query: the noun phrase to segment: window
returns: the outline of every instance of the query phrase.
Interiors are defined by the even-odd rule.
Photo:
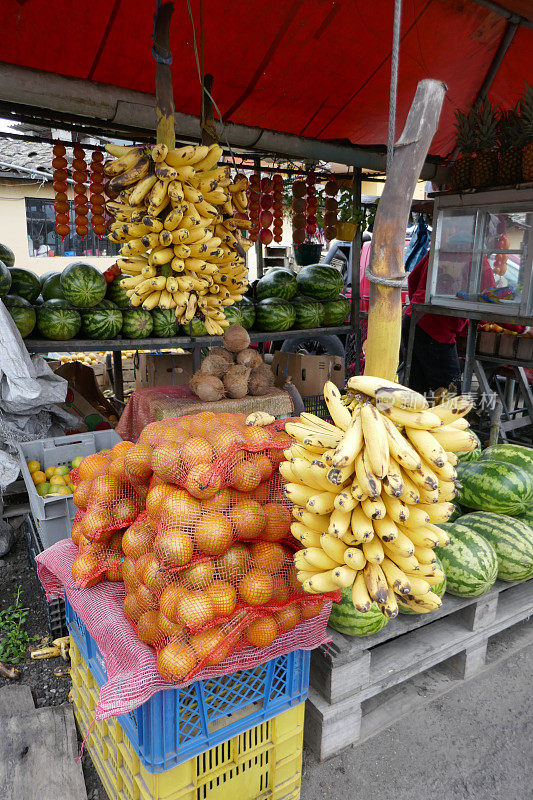
[[[99,238],[90,227],[87,235],[82,239],[75,233],[74,208],[72,202],[69,215],[71,234],[63,239],[56,233],[55,222],[54,201],[32,198],[26,198],[26,208],[28,247],[30,255],[34,255],[40,246],[42,255],[91,257],[92,256],[117,256],[119,249],[119,245],[109,242],[107,237]]]

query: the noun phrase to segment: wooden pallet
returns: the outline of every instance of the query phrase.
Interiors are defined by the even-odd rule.
[[[352,638],[328,629],[333,642],[312,652],[310,687],[305,720],[305,742],[321,761],[347,747],[371,737],[411,711],[415,705],[429,700],[477,674],[487,663],[487,649],[491,643],[495,644],[501,632],[516,626],[507,636],[506,657],[533,642],[533,625],[527,624],[523,629],[516,625],[533,615],[533,580],[524,583],[511,584],[498,581],[488,593],[479,598],[463,599],[445,595],[442,607],[431,614],[399,617],[371,638]]]

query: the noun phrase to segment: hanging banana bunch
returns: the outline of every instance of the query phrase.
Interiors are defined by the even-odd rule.
[[[386,617],[392,618],[398,614],[398,604],[420,613],[426,613],[439,607],[442,601],[431,589],[443,580],[444,574],[438,567],[432,548],[448,545],[450,537],[438,526],[451,516],[454,506],[457,452],[475,449],[477,443],[464,417],[473,408],[470,399],[461,396],[431,409],[423,396],[401,385],[368,376],[349,378],[344,398],[332,382],[325,383],[324,397],[333,423],[303,412],[299,422],[288,422],[285,427],[294,442],[284,453],[286,460],[278,467],[285,481],[284,492],[293,504],[291,533],[304,547],[293,555],[298,579],[307,593],[320,593],[350,588],[354,607],[361,613],[368,612],[374,600]]]
[[[223,150],[216,144],[195,146],[190,145],[169,151],[165,144],[125,147],[108,143],[106,150],[115,158],[104,165],[105,174],[110,178],[109,185],[119,196],[105,206],[114,219],[108,239],[121,245],[118,265],[125,276],[122,281],[132,304],[149,310],[155,308],[174,309],[178,323],[187,324],[195,315],[201,317],[209,334],[220,335],[229,324],[223,310],[242,298],[248,285],[244,253],[252,244],[240,234],[252,224],[246,217],[248,180],[240,174],[232,181],[229,167],[217,165]]]

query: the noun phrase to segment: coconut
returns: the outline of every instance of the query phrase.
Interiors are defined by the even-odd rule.
[[[249,347],[250,343],[250,338],[248,333],[245,328],[239,325],[232,325],[227,328],[222,338],[223,343],[225,348],[233,353],[237,353]]]
[[[236,364],[231,366],[230,366],[224,377],[224,387],[228,396],[231,398],[238,399],[245,397],[248,392],[248,381],[251,371],[250,369],[242,365]]]
[[[208,375],[212,375],[218,378],[222,378],[227,371],[229,366],[228,360],[220,355],[209,353],[202,362],[200,369],[201,372]]]
[[[267,394],[274,384],[274,375],[269,365],[263,364],[252,371],[248,383],[248,390],[250,395],[255,396],[259,396]]]
[[[224,385],[220,379],[212,375],[206,374],[201,371],[197,371],[191,378],[189,385],[193,392],[204,402],[211,402],[220,400],[225,396]]]
[[[227,360],[230,364],[234,363],[234,357],[235,359],[234,353],[222,347],[214,347],[209,349],[209,355],[215,355],[223,358]]]
[[[248,348],[238,353],[236,358],[236,362],[245,366],[252,370],[256,369],[258,367],[262,366],[263,362],[261,354],[256,350],[252,348]]]

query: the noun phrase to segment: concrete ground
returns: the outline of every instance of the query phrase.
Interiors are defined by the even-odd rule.
[[[495,664],[479,675],[418,709],[377,736],[359,745],[348,748],[339,755],[320,764],[308,750],[304,750],[304,759],[301,800],[321,800],[336,797],[356,798],[360,800],[498,800],[530,800],[533,796],[533,645]]]

